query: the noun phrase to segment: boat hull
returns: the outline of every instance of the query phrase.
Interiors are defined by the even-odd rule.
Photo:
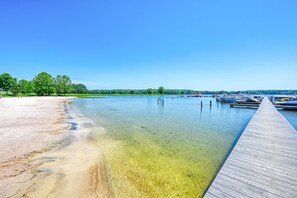
[[[293,105],[276,105],[274,106],[278,109],[291,110],[297,110],[297,106]]]

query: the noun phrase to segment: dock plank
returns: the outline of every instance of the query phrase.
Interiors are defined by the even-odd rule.
[[[282,197],[297,197],[297,132],[293,127],[275,108],[268,98],[264,98],[259,108],[245,129],[235,146],[206,192],[204,198],[217,197]]]

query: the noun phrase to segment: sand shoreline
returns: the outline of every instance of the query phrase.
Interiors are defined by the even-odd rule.
[[[0,105],[0,197],[112,197],[113,195],[108,179],[102,155],[95,141],[96,137],[96,127],[91,120],[83,116],[69,107],[69,102],[74,98],[56,97],[25,97],[23,98],[0,98]]]

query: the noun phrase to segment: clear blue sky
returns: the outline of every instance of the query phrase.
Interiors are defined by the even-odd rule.
[[[47,1],[29,0],[1,0],[0,5],[0,73],[7,72],[20,79],[31,79],[39,72],[46,71],[53,75],[62,74],[68,75],[77,82],[84,82],[90,89],[131,88],[140,88],[157,87],[162,85],[166,88],[186,88],[203,90],[286,89],[297,89],[297,0],[248,0],[244,1],[234,0],[204,0],[182,1],[178,0],[150,1],[113,0],[109,1],[91,0],[86,1],[70,0],[51,0]]]

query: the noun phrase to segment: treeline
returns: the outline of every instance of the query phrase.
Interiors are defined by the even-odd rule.
[[[173,95],[187,95],[195,93],[208,94],[212,95],[217,94],[240,94],[238,93],[247,94],[261,95],[263,94],[272,95],[293,94],[297,94],[297,90],[256,90],[236,91],[223,91],[225,90],[217,91],[200,91],[188,89],[165,89],[162,93],[157,89],[147,88],[149,89],[113,89],[109,90],[105,89],[99,90],[89,90],[89,94],[104,94],[108,95],[113,94],[122,95],[120,94],[126,95],[124,94],[147,95],[145,94],[152,95],[158,94]]]
[[[293,94],[297,94],[297,90],[256,90],[236,91],[200,91],[188,89],[165,89],[161,92],[160,89],[155,89],[149,88],[147,89],[114,89],[106,90],[108,89],[94,90],[89,90],[88,93],[91,94],[107,94],[105,95],[113,94],[122,95],[120,94],[126,95],[124,94],[147,95],[163,94],[168,95],[187,95],[195,93],[208,94],[212,95],[217,94],[240,94],[238,93],[247,94],[251,94],[260,95],[264,94],[271,95]]]
[[[149,89],[117,89],[105,90],[107,89],[99,90],[91,90],[90,89],[89,94],[99,94],[114,95],[112,94],[119,95],[125,95],[129,94],[142,95],[154,95],[158,94],[173,95],[187,95],[195,93],[208,94],[212,95],[219,94],[238,94],[240,93],[245,94],[264,95],[262,94],[272,95],[293,94],[297,94],[297,90],[256,90],[236,91],[222,91],[224,90],[218,91],[200,91],[188,89],[164,89],[164,90],[160,92],[160,90],[158,89],[147,88]]]
[[[90,89],[89,94],[107,94],[105,95],[113,94],[122,95],[120,94],[126,95],[130,94],[141,95],[154,95],[158,94],[173,95],[181,95],[190,94],[196,91],[192,90],[186,89],[166,89],[162,86],[157,89],[150,88],[146,89],[113,89],[109,90],[105,89],[99,90],[91,90]]]
[[[232,91],[228,93],[230,93],[234,94],[233,93],[237,94],[235,93],[251,94],[260,95],[264,94],[269,95],[280,95],[293,94],[297,94],[297,90],[247,90],[243,91]]]
[[[256,90],[234,91],[201,91],[186,89],[166,89],[162,86],[156,89],[152,88],[144,89],[114,89],[108,90],[104,89],[98,90],[88,90],[84,84],[73,84],[69,76],[63,75],[58,75],[54,77],[49,74],[45,72],[42,72],[37,75],[30,81],[24,79],[20,80],[11,76],[10,74],[4,73],[0,75],[0,88],[7,93],[15,96],[19,94],[28,95],[32,95],[47,96],[55,94],[57,95],[76,94],[95,94],[118,95],[129,95],[133,94],[138,95],[151,95],[162,94],[169,95],[187,95],[195,93],[208,94],[237,94],[241,93],[246,94],[252,94],[259,95],[266,94],[270,95],[275,94],[279,95],[284,94],[297,94],[297,90]]]
[[[64,95],[72,93],[75,94],[84,94],[89,92],[85,85],[81,84],[73,84],[69,76],[63,75],[58,75],[54,78],[49,73],[43,72],[37,75],[30,81],[22,79],[23,80],[19,80],[13,77],[8,73],[4,73],[0,75],[0,88],[4,91],[15,96],[19,94],[27,95],[31,95],[48,96],[55,94],[60,95]]]

